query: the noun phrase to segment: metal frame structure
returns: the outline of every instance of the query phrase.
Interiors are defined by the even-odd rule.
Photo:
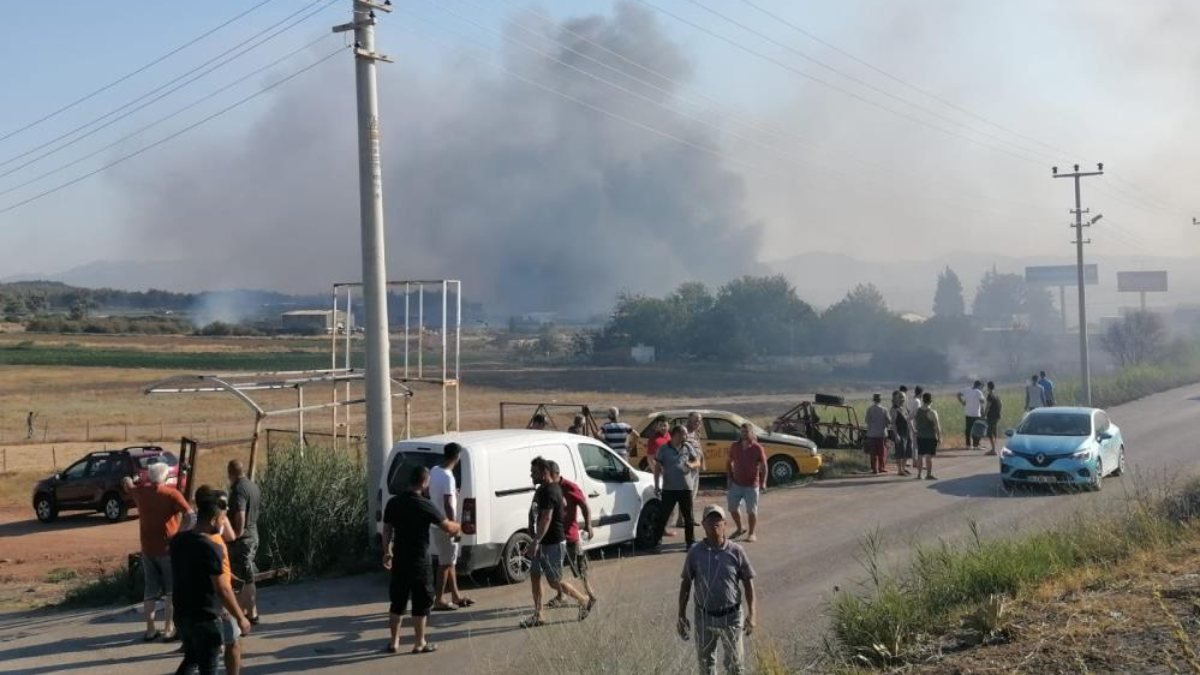
[[[499,405],[500,428],[506,428],[506,410],[513,408],[534,408],[533,412],[525,423],[525,428],[531,428],[534,417],[539,414],[544,415],[550,428],[557,430],[557,426],[554,421],[552,410],[570,410],[584,417],[585,435],[601,438],[600,426],[591,413],[591,407],[585,404],[508,401],[501,401]]]
[[[250,373],[233,373],[200,375],[188,374],[171,376],[147,385],[143,390],[146,395],[167,394],[230,393],[254,412],[254,432],[251,440],[248,473],[254,478],[258,448],[264,420],[269,417],[296,414],[299,419],[299,435],[304,438],[304,412],[364,404],[365,398],[349,398],[349,383],[364,380],[364,371],[349,369],[332,369],[312,371],[289,371]],[[295,389],[297,393],[297,406],[268,411],[247,392],[278,390]],[[347,398],[326,403],[304,404],[304,392],[305,385],[331,383],[335,392],[339,383],[346,383]],[[410,404],[413,391],[403,383],[393,378],[392,382],[397,388],[391,397],[405,397],[405,429],[409,427]]]
[[[459,381],[461,357],[462,317],[462,286],[460,280],[409,280],[387,281],[388,290],[404,288],[403,366],[393,366],[392,380],[395,382],[437,384],[441,390],[440,418],[442,433],[460,430],[460,396]],[[338,330],[334,330],[330,337],[330,368],[335,371],[352,370],[353,305],[354,291],[363,287],[360,282],[333,283],[332,298],[333,317],[343,307],[347,320],[341,335],[344,339],[339,362]],[[427,370],[424,361],[425,331],[425,293],[435,289],[441,291],[441,316],[439,369]],[[412,321],[412,293],[416,291],[417,316],[416,327]],[[335,432],[338,428],[338,406],[332,408],[332,425]],[[351,435],[348,415],[343,424],[346,438]],[[451,321],[449,296],[452,292],[455,296]],[[453,418],[449,418],[451,389],[453,393]],[[411,437],[406,411],[405,439]],[[332,402],[336,404],[340,399],[335,385]],[[346,398],[350,397],[348,385],[343,393]],[[414,357],[413,350],[414,337],[416,343]],[[449,343],[453,331],[453,344]]]

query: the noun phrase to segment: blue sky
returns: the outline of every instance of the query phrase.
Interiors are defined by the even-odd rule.
[[[654,0],[652,4],[728,37],[736,46],[660,13],[660,27],[692,61],[694,73],[685,92],[695,114],[724,128],[723,154],[759,169],[746,177],[748,208],[765,229],[762,259],[776,259],[810,250],[841,250],[870,258],[913,257],[1002,246],[1008,253],[1039,253],[1064,243],[1069,187],[1048,177],[1050,163],[1069,164],[1076,156],[1039,147],[1038,163],[1015,160],[993,146],[1031,145],[1028,136],[1109,164],[1115,175],[1089,195],[1117,231],[1096,238],[1100,252],[1178,253],[1197,249],[1196,233],[1183,226],[1200,205],[1188,189],[1200,176],[1193,166],[1199,140],[1192,131],[1200,69],[1200,11],[1184,2],[965,2],[950,0],[755,1],[760,5],[942,100],[924,96],[734,0],[703,1],[770,37],[766,40],[714,16],[689,0]],[[53,26],[45,3],[6,3],[0,31],[1,136],[176,47],[258,2],[170,2],[62,0],[53,4]],[[348,20],[349,2],[338,2],[233,65],[89,138],[16,172],[17,156],[167,81],[309,4],[308,0],[274,0],[195,46],[58,117],[0,143],[0,193],[97,148],[325,33],[330,25]],[[130,180],[116,183],[103,174],[0,216],[0,275],[60,271],[87,261],[162,256],[162,251],[139,250],[123,231],[131,206]],[[489,0],[397,0],[405,8],[381,19],[378,43],[404,69],[432,80],[454,77],[462,55],[517,49],[493,31],[540,11],[555,19],[612,11],[609,2]],[[199,137],[209,144],[233,143],[272,111],[270,97],[217,119]],[[98,166],[116,153],[139,148],[140,138],[29,187],[0,195],[0,208]],[[756,141],[752,125],[785,128],[796,135],[796,147]],[[331,96],[349,85],[348,59],[323,74]],[[262,78],[252,80],[198,109],[210,112],[254,90]],[[172,143],[144,154],[146,165],[188,146]],[[797,236],[799,211],[822,223]],[[302,58],[321,56],[343,38],[331,37]],[[946,100],[1003,126],[1003,130],[941,102]],[[837,74],[801,57],[799,51],[837,68]],[[796,70],[824,79],[844,92],[816,83]],[[454,13],[470,16],[485,27],[472,26]],[[990,238],[1009,227],[1014,237]]]

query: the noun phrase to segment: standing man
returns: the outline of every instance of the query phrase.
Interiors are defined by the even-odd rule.
[[[193,528],[175,535],[169,542],[171,564],[176,574],[175,605],[184,658],[176,673],[185,673],[194,668],[202,675],[215,675],[223,642],[221,620],[222,608],[236,620],[239,633],[248,635],[252,627],[240,607],[227,577],[222,574],[224,556],[212,539],[212,535],[219,534],[223,514],[217,494],[209,486],[201,486],[197,491],[197,522]]]
[[[1045,406],[1052,407],[1056,405],[1054,391],[1054,382],[1048,378],[1045,371],[1040,371],[1040,376],[1038,383],[1041,387],[1043,389],[1044,395]]]
[[[596,597],[590,586],[588,575],[588,557],[583,549],[578,520],[579,514],[583,516],[585,537],[590,540],[593,534],[590,512],[586,497],[579,485],[561,476],[557,464],[553,462],[547,462],[551,472],[551,480],[558,482],[564,498],[563,522],[566,545],[566,561],[575,577],[582,581],[590,605],[595,605]],[[546,607],[553,608],[567,606],[560,586],[555,597],[546,603]]]
[[[1045,390],[1040,384],[1039,375],[1032,375],[1030,384],[1026,386],[1025,393],[1026,403],[1025,407],[1026,411],[1033,410],[1037,408],[1046,406],[1045,395]]]
[[[995,391],[995,385],[993,381],[987,382],[986,411],[987,431],[991,446],[988,455],[996,455],[996,440],[998,433],[998,429],[1002,413],[1002,402],[1000,397]]]
[[[979,449],[980,439],[972,435],[972,427],[976,421],[983,418],[983,409],[985,402],[985,396],[982,390],[982,382],[976,379],[970,388],[964,390],[958,394],[958,399],[963,406],[965,419],[965,429],[964,434],[967,448]]]
[[[449,443],[444,447],[442,463],[430,472],[429,497],[440,518],[438,524],[430,525],[433,556],[437,556],[436,589],[433,611],[451,611],[474,605],[474,601],[460,594],[457,582],[456,565],[459,553],[459,544],[455,538],[443,531],[439,526],[442,521],[460,522],[457,516],[457,485],[453,472],[460,460],[461,446],[456,443]],[[448,589],[451,595],[451,603],[444,602],[444,595]]]
[[[918,461],[916,478],[921,479],[922,470],[926,471],[925,479],[930,480],[936,479],[932,472],[933,459],[942,437],[940,422],[937,412],[931,407],[932,401],[932,394],[925,392],[922,399],[922,404],[914,420],[917,436],[917,445]]]
[[[583,415],[575,415],[571,426],[567,428],[567,433],[579,435],[586,435],[586,429]]]
[[[908,418],[910,422],[915,422],[916,411],[921,407],[924,390],[923,386],[917,385],[914,389],[913,397],[907,400],[906,407],[908,414]],[[916,429],[914,423],[911,428],[912,434],[912,444],[914,460],[914,467],[916,464]]]
[[[537,486],[530,512],[530,531],[532,538],[529,548],[531,590],[534,607],[533,615],[520,622],[521,627],[532,628],[546,625],[542,616],[542,593],[541,580],[544,575],[550,587],[579,601],[579,621],[586,619],[596,600],[586,597],[562,579],[564,558],[566,549],[563,516],[565,505],[561,486],[550,477],[559,470],[557,465],[539,456],[532,460],[530,471],[531,480]]]
[[[755,574],[745,551],[740,545],[727,539],[725,535],[725,514],[718,505],[709,505],[704,508],[702,523],[705,533],[704,541],[688,551],[681,576],[677,628],[680,638],[689,640],[693,627],[700,672],[709,675],[716,673],[716,648],[722,643],[725,672],[739,675],[745,672],[742,634],[751,635],[756,626],[756,601],[753,580]],[[693,584],[696,590],[692,623],[687,618],[687,605]],[[743,594],[746,606],[744,625],[742,609]]]
[[[235,538],[229,549],[232,572],[240,583],[238,598],[245,613],[251,623],[257,625],[260,620],[257,608],[255,578],[257,573],[256,558],[259,541],[257,522],[260,506],[260,492],[258,486],[246,476],[244,466],[240,460],[234,459],[228,463],[227,470],[230,487],[230,508],[229,519]]]
[[[699,458],[700,466],[693,470],[694,476],[692,504],[693,509],[697,502],[701,473],[707,470],[702,440],[698,434],[702,423],[702,415],[696,411],[691,411],[688,416],[685,426],[685,442],[689,447],[693,454]],[[685,524],[682,509],[676,519],[675,527],[682,528]]]
[[[694,528],[692,498],[695,479],[694,470],[700,466],[700,459],[686,442],[686,431],[682,425],[677,425],[670,430],[670,441],[658,449],[654,466],[654,479],[655,489],[661,496],[663,510],[659,520],[657,534],[659,538],[663,536],[673,510],[677,504],[684,521],[685,544],[689,549],[694,543]]]
[[[604,424],[600,428],[602,439],[610,448],[627,461],[629,455],[630,437],[634,438],[632,442],[636,448],[637,435],[633,428],[628,424],[619,421],[619,411],[617,407],[609,407],[607,415],[609,421]]]
[[[181,516],[191,511],[188,503],[176,488],[165,484],[169,469],[164,462],[156,462],[148,467],[149,484],[135,486],[131,478],[127,477],[122,480],[125,489],[131,496],[138,510],[144,584],[143,610],[146,626],[143,641],[151,641],[163,636],[167,640],[174,640],[176,635],[173,620],[173,574],[168,541],[179,531]],[[162,633],[157,630],[155,622],[156,599],[161,595],[164,599],[164,625]]]
[[[766,459],[764,447],[758,443],[752,426],[747,422],[740,427],[740,439],[731,445],[728,452],[727,471],[727,505],[737,528],[730,539],[735,539],[744,532],[739,510],[741,503],[745,504],[749,528],[746,541],[751,543],[756,542],[757,513],[760,490],[765,490],[766,470]]]
[[[651,435],[646,442],[646,456],[647,462],[653,462],[658,450],[664,445],[670,442],[671,438],[668,428],[668,419],[664,416],[659,416],[653,422]]]
[[[452,536],[458,535],[461,529],[458,523],[442,517],[429,499],[422,496],[429,486],[429,469],[419,465],[410,473],[407,490],[390,499],[383,514],[383,568],[392,571],[389,587],[389,619],[390,641],[384,651],[396,654],[399,650],[399,630],[402,616],[410,600],[414,632],[413,654],[432,653],[438,648],[426,639],[427,620],[433,604],[433,585],[430,570],[429,552],[430,546],[430,526],[436,526],[443,532]]]
[[[545,415],[538,413],[533,416],[529,424],[528,428],[532,430],[545,430],[547,426],[547,420]]]
[[[881,396],[878,392],[872,395],[872,404],[867,410],[865,416],[866,429],[865,440],[865,449],[870,459],[872,474],[887,473],[886,465],[887,439],[891,426],[887,410],[881,404]]]
[[[27,440],[30,440],[34,438],[35,424],[36,413],[33,411],[29,411],[26,418],[27,432]]]
[[[893,395],[892,407],[890,413],[891,423],[894,430],[894,450],[897,463],[898,475],[906,476],[911,475],[907,468],[908,462],[913,458],[913,440],[910,417],[908,411],[906,395],[902,388]]]
[[[232,590],[232,575],[227,546],[234,540],[232,528],[227,519],[228,500],[225,492],[204,487],[197,490],[196,499],[197,503],[208,500],[216,501],[220,512],[217,531],[208,535],[222,555],[222,573],[223,583],[228,583]],[[220,615],[225,668],[227,675],[236,675],[240,674],[241,658],[239,639],[241,635],[237,620],[228,612],[222,608]]]

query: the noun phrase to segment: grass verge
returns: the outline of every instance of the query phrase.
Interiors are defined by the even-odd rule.
[[[82,581],[72,586],[67,590],[63,599],[57,606],[66,609],[102,607],[137,601],[141,598],[134,596],[139,594],[130,582],[130,573],[126,565],[110,570],[103,570],[99,576]]]
[[[939,545],[917,547],[909,568],[894,576],[880,572],[877,539],[867,538],[865,562],[871,579],[865,593],[840,592],[831,602],[834,658],[853,665],[888,666],[913,661],[938,637],[958,629],[980,643],[992,639],[1004,631],[1005,601],[1040,583],[1090,565],[1105,566],[1124,561],[1141,552],[1162,550],[1182,541],[1200,507],[1200,483],[1193,483],[1177,491],[1153,494],[1145,490],[1136,491],[1125,501],[1111,504],[1111,518],[1098,520],[1093,514],[1081,513],[1051,530],[1012,540],[984,540],[973,526],[974,539],[966,546]]]

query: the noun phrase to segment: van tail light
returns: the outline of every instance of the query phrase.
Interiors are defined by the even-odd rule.
[[[473,498],[464,499],[462,521],[462,533],[472,535],[476,534],[476,500]]]

